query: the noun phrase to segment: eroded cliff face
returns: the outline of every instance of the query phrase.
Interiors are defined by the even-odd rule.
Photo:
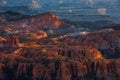
[[[57,28],[63,23],[57,16],[52,13],[43,13],[45,14],[40,14],[33,16],[26,17],[22,19],[15,21],[10,21],[12,22],[9,21],[1,22],[0,25],[7,26],[11,26],[12,27],[13,26],[19,29],[23,29],[21,28],[27,29],[31,29],[32,28],[34,30],[38,29],[42,29],[43,30],[45,28],[51,28],[49,27],[53,28]]]
[[[54,34],[55,31],[54,30],[58,29],[58,31],[60,27],[63,23],[63,21],[62,21],[57,17],[59,16],[57,16],[52,13],[47,13],[35,15],[28,16],[24,15],[22,18],[22,14],[19,20],[19,15],[21,14],[18,14],[18,20],[14,20],[13,21],[12,18],[14,19],[14,18],[16,19],[17,18],[17,14],[18,13],[12,13],[11,12],[12,16],[8,13],[6,14],[5,13],[5,18],[6,16],[7,15],[7,18],[6,18],[4,19],[8,19],[8,18],[11,19],[11,20],[9,20],[1,22],[0,23],[0,35],[3,36],[7,36],[7,37],[11,35],[19,35],[17,36],[23,39],[24,38],[25,40],[34,39],[34,40],[37,39],[41,39],[47,37],[49,35]],[[0,16],[2,15],[1,13]],[[16,14],[15,16],[14,14],[15,14]]]
[[[43,30],[40,29],[44,29],[53,28],[57,29],[62,23],[56,16],[50,13],[48,14],[44,14],[35,16],[31,16],[30,18],[20,20],[20,21],[2,23],[5,25],[11,26],[15,26],[16,29],[22,31],[23,31],[22,38],[24,35],[24,38],[31,36],[35,38],[41,40],[39,41],[27,42],[19,43],[18,37],[14,36],[13,37],[6,39],[1,39],[2,42],[0,44],[4,44],[0,48],[0,79],[3,80],[119,80],[120,78],[120,61],[119,57],[120,49],[120,30],[115,30],[111,29],[93,32],[88,33],[86,34],[70,36],[65,36],[53,38],[46,38],[45,37],[47,37],[47,33]],[[105,59],[105,57],[108,58],[116,58],[117,55],[117,59]],[[10,28],[7,29],[8,33],[10,30],[14,31]],[[18,31],[19,36],[22,36],[21,35]],[[44,38],[46,39],[40,39]]]
[[[4,80],[8,79],[9,80],[27,80],[25,79],[34,80],[66,80],[98,80],[119,80],[120,76],[120,68],[119,70],[120,64],[120,60],[102,60],[90,61],[92,60],[86,61],[70,61],[72,60],[68,61],[54,60],[56,61],[42,61],[42,63],[19,63],[14,61],[11,63],[12,62],[2,63],[0,65],[0,79]]]
[[[91,33],[86,35],[78,36],[74,36],[62,38],[55,38],[47,39],[40,40],[39,44],[41,44],[41,46],[28,48],[26,47],[22,47],[16,50],[12,53],[8,55],[6,54],[2,54],[0,60],[1,60],[0,73],[2,75],[0,78],[2,79],[19,80],[27,80],[25,79],[34,80],[119,80],[120,78],[120,60],[119,58],[115,59],[106,59],[101,55],[103,54],[101,50],[105,50],[104,51],[109,48],[111,48],[116,51],[119,51],[119,48],[117,50],[116,47],[119,47],[119,34],[119,30],[114,30],[116,31],[108,32],[103,34],[103,31]],[[111,55],[106,51],[105,53],[109,56],[108,57]],[[7,71],[6,73],[6,70],[9,70],[9,72]],[[9,61],[12,60],[11,62]],[[12,73],[14,74],[9,74]]]
[[[119,70],[120,64],[120,60],[118,59],[112,59],[108,60],[103,58],[101,54],[97,49],[88,47],[80,46],[73,46],[51,45],[43,45],[41,46],[28,48],[26,47],[19,47],[9,54],[0,53],[0,79],[5,80],[28,80],[97,80],[119,80],[120,76],[120,68]]]
[[[5,54],[1,52],[0,63],[0,75],[1,73],[0,79],[7,80],[5,79],[14,80],[27,80],[25,79],[32,80],[42,80],[40,79],[47,80],[73,80],[80,79],[78,80],[87,79],[87,80],[91,79],[90,77],[86,77],[89,73],[92,68],[91,67],[92,61],[96,61],[103,60],[102,56],[99,51],[93,48],[88,48],[77,46],[60,46],[45,45],[34,48],[32,46],[31,48],[19,47],[18,48],[13,50],[13,48],[12,49],[13,51],[11,53],[7,54]],[[92,76],[94,76],[93,74]]]
[[[73,47],[67,47],[58,49],[58,53],[59,55],[68,57],[72,59],[81,59],[79,58],[84,59],[102,59],[102,56],[100,52],[96,49],[92,48],[82,47],[75,46]]]
[[[6,39],[2,39],[0,42],[0,47],[18,47],[19,45],[19,40],[17,36],[12,36]]]
[[[107,30],[103,31],[105,30],[101,31],[97,31],[85,34],[73,36],[66,36],[68,37],[62,36],[64,37],[60,38],[55,39],[55,38],[47,40],[40,40],[40,42],[38,43],[42,44],[46,44],[46,43],[51,45],[55,44],[53,45],[61,45],[76,46],[83,46],[97,49],[98,50],[102,53],[105,58],[118,58],[120,57],[119,53],[120,53],[120,30],[114,30],[110,31],[112,30],[108,31],[110,30],[106,31]]]

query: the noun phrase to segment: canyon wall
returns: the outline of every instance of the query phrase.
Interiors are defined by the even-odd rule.
[[[45,64],[39,63],[21,63],[13,61],[14,62],[0,63],[0,79],[4,80],[8,79],[6,80],[27,80],[25,79],[32,80],[119,80],[120,78],[120,68],[119,70],[120,64],[120,60],[98,60],[94,61],[57,61],[51,62],[47,61],[43,63]]]

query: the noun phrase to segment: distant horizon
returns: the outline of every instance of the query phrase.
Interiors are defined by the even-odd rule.
[[[103,20],[108,20],[118,23],[120,23],[120,1],[118,0],[75,0],[77,1],[71,0],[53,0],[55,1],[51,0],[19,0],[21,1],[16,0],[12,1],[14,0],[0,0],[0,12],[4,12],[9,11],[19,12],[21,13],[34,15],[42,13],[51,12],[52,12],[56,15],[60,17],[62,19],[66,19],[68,20],[79,21],[83,20],[88,21],[92,21],[90,20],[96,21],[96,19]],[[99,17],[95,17],[97,16],[108,16],[104,18]],[[89,18],[88,16],[89,14]]]
[[[28,15],[29,16],[30,15],[30,16],[36,16],[36,15],[46,14],[46,13],[53,13],[54,15],[58,16],[60,20],[61,19],[61,20],[67,20],[67,21],[75,21],[75,22],[81,22],[84,21],[84,22],[100,22],[100,21],[107,21],[107,22],[110,21],[110,22],[116,23],[116,24],[119,24],[119,21],[118,22],[114,22],[114,21],[107,19],[107,18],[111,17],[110,15],[75,15],[81,17],[83,19],[84,17],[89,17],[89,20],[77,20],[76,18],[75,20],[72,19],[72,20],[71,19],[66,19],[66,18],[60,18],[60,16],[55,14],[54,12],[42,12],[42,13],[36,13],[36,14],[25,14],[26,13],[18,12],[18,11],[10,11],[10,10],[4,12],[0,12],[0,14],[4,14],[4,13],[13,12],[13,13],[19,13],[24,15]],[[100,18],[104,18],[104,19],[99,20]],[[95,19],[91,20],[91,18],[95,18]],[[96,19],[96,17],[99,18],[99,19]],[[106,18],[106,19],[105,19]]]

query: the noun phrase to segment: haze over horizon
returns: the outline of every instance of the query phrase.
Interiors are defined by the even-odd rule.
[[[105,20],[116,21],[116,19],[119,23],[120,21],[120,1],[118,0],[75,0],[77,1],[73,0],[18,0],[20,1],[16,0],[0,0],[0,8],[1,6],[0,12],[4,12],[10,10],[10,11],[14,11],[21,12],[27,14],[35,14],[47,12],[52,12],[59,16],[60,18],[65,19],[73,20],[77,20],[82,21],[80,20],[90,21],[92,19],[96,20],[96,16],[101,20]],[[105,16],[106,17],[101,17],[101,16]],[[7,9],[4,8],[8,7],[7,8]],[[18,7],[20,8],[17,8]]]

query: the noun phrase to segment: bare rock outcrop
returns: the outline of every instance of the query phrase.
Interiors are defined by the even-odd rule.
[[[119,53],[120,53],[120,30],[111,30],[113,31],[103,32],[99,31],[88,33],[90,34],[84,35],[68,36],[66,37],[54,39],[46,39],[40,40],[40,42],[38,43],[43,44],[55,45],[59,45],[63,46],[61,45],[70,46],[83,46],[91,48],[94,48],[100,51],[105,58],[118,58],[120,57]]]
[[[63,60],[59,59],[61,60],[43,60],[38,63],[39,62],[29,63],[31,62],[26,63],[25,61],[21,63],[16,61],[3,63],[0,63],[0,79],[8,79],[8,78],[12,80],[19,80],[23,79],[36,80],[54,80],[97,80],[119,80],[120,76],[120,62],[119,58],[118,60],[111,59],[111,60],[102,59],[98,60],[67,60]]]
[[[57,28],[63,23],[57,16],[52,13],[45,13],[43,14],[39,14],[35,16],[32,16],[24,18],[20,20],[14,21],[8,22],[10,21],[6,22],[0,23],[0,25],[7,26],[15,26],[17,29],[22,30],[20,29],[25,30],[34,30],[32,31],[40,29],[42,30],[46,28]]]
[[[44,31],[40,30],[40,31],[36,33],[32,33],[31,36],[36,39],[41,39],[47,37],[47,33]]]
[[[66,56],[70,58],[75,58],[73,59],[77,58],[75,59],[80,58],[86,59],[84,58],[89,59],[101,59],[102,57],[101,53],[97,50],[95,49],[88,49],[90,48],[86,49],[81,49],[77,48],[79,49],[75,48],[75,49],[70,48],[66,48],[66,49],[59,50],[59,53],[57,54],[64,56]]]
[[[19,41],[18,37],[14,36],[11,37],[5,40],[0,41],[0,47],[18,47],[19,45]]]

